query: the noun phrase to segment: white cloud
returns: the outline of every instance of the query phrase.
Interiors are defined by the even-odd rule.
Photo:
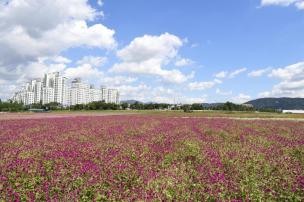
[[[272,6],[270,5],[278,6],[282,6],[286,7],[291,5],[295,5],[298,9],[304,9],[304,1],[302,0],[262,0],[261,3],[262,6]]]
[[[294,3],[298,1],[299,0],[262,0],[261,3],[262,6],[275,5],[285,6],[289,6],[289,5]]]
[[[12,0],[5,3],[0,4],[0,60],[3,66],[12,70],[19,65],[35,61],[39,58],[44,57],[50,57],[58,54],[62,51],[73,47],[84,46],[108,49],[112,49],[116,47],[116,42],[114,38],[115,31],[108,28],[101,24],[96,24],[88,25],[86,21],[93,21],[100,14],[88,4],[87,0],[73,0],[69,1],[53,0],[47,0],[43,1],[37,0]]]
[[[231,78],[233,78],[242,73],[248,70],[246,69],[248,68],[242,68],[238,69],[230,73],[228,77]]]
[[[271,77],[275,77],[284,80],[293,80],[304,79],[304,62],[301,62],[294,64],[281,68],[273,69],[271,73],[270,74]]]
[[[139,37],[134,39],[129,45],[122,49],[117,52],[117,56],[122,60],[122,63],[118,63],[113,66],[110,71],[118,73],[123,72],[127,72],[137,74],[157,76],[161,77],[163,80],[174,83],[182,83],[193,77],[193,73],[189,75],[184,75],[181,71],[174,69],[168,70],[163,68],[163,66],[167,65],[170,61],[176,57],[179,49],[183,44],[182,40],[176,36],[168,33],[166,33],[159,36],[144,35],[143,37]]]
[[[206,101],[207,97],[208,96],[204,95],[201,97],[185,97],[185,96],[180,98],[179,101],[179,103],[186,104],[201,103],[207,102]]]
[[[100,6],[103,6],[103,4],[102,0],[97,0],[97,4]]]
[[[195,48],[199,46],[199,44],[198,43],[194,43],[193,44],[192,43],[190,47],[192,48]]]
[[[178,103],[188,104],[197,103],[201,103],[206,101],[207,95],[203,95],[199,97],[193,97],[185,96],[183,93],[182,95],[175,90],[170,88],[167,88],[162,86],[152,87],[142,83],[143,84],[135,85],[123,85],[118,87],[121,93],[121,99],[124,100],[128,99],[132,99],[144,102],[148,102],[167,103],[171,104]]]
[[[170,59],[176,56],[178,50],[183,44],[182,40],[176,36],[168,33],[166,33],[159,36],[144,35],[143,37],[139,37],[134,39],[128,46],[123,49],[119,51],[117,55],[124,61],[129,62],[140,62],[152,59],[151,58],[160,60],[161,62],[165,62]]]
[[[304,95],[304,91],[302,86],[302,89],[293,90],[281,89],[279,86],[275,85],[272,89],[271,91],[267,91],[263,92],[258,95],[260,97],[302,97],[303,99]]]
[[[33,77],[40,77],[44,73],[51,71],[62,71],[66,69],[71,60],[60,56],[62,52],[74,47],[91,48],[96,48],[108,50],[115,50],[117,43],[114,37],[115,31],[99,23],[95,23],[97,18],[101,16],[102,12],[96,10],[90,6],[88,0],[72,0],[68,1],[56,0],[6,0],[0,2],[0,79],[5,80],[12,80],[9,85],[15,85],[19,82],[24,81]],[[8,97],[11,94],[1,87],[0,91]],[[69,74],[74,71],[68,70]]]
[[[134,77],[118,76],[105,76],[101,78],[100,81],[101,84],[106,86],[109,87],[115,87],[128,84],[136,82],[138,79]]]
[[[221,83],[223,82],[217,79],[213,80],[215,81],[211,81],[197,82],[192,82],[188,84],[188,88],[193,91],[196,90],[204,90],[212,88],[216,85]]]
[[[216,90],[216,94],[224,96],[232,95],[232,91],[222,91],[221,89],[217,88]]]
[[[255,70],[248,73],[248,76],[251,77],[259,77],[264,75],[270,71],[272,69],[270,68],[265,68],[263,69]]]
[[[229,78],[231,79],[244,72],[247,71],[247,68],[239,68],[241,69],[237,69],[231,72],[226,71],[222,71],[215,74],[215,77],[218,78]]]
[[[55,72],[60,72],[69,79],[73,79],[77,77],[82,78],[86,82],[98,85],[104,85],[108,87],[116,87],[116,86],[129,84],[137,81],[137,78],[117,75],[110,76],[105,74],[98,68],[98,64],[96,64],[95,59],[98,61],[96,57],[91,56],[87,56],[75,63],[79,66],[69,66],[65,63],[58,63],[59,61],[66,62],[66,61],[63,57],[57,60],[59,58],[42,58],[37,61],[39,62],[32,62],[25,66],[18,67],[16,71],[12,73],[8,71],[4,68],[0,68],[0,77],[8,78],[6,80],[0,79],[1,88],[0,93],[2,98],[9,98],[26,82],[34,78],[39,78],[43,77],[44,73]],[[10,91],[7,89],[12,89],[15,91]]]
[[[222,71],[218,73],[214,76],[217,78],[223,78],[227,77],[228,73],[227,71]]]
[[[42,61],[37,61],[39,62],[32,62],[30,63],[26,66],[19,69],[22,69],[24,77],[24,79],[38,78],[43,76],[44,73],[57,72],[63,71],[66,67],[66,64],[62,63],[55,63],[47,64]]]
[[[273,86],[272,90],[270,91],[263,92],[258,95],[261,97],[304,97],[304,62],[301,62],[294,64],[281,68],[273,69],[269,75],[271,77],[280,79],[279,83]]]
[[[302,2],[298,2],[295,4],[298,9],[303,10],[304,10],[304,1],[300,1]]]
[[[81,65],[84,64],[89,64],[94,67],[99,67],[103,65],[107,62],[107,58],[106,57],[90,56],[84,56],[81,60],[77,61],[77,64]]]
[[[103,73],[96,68],[93,67],[89,64],[83,64],[79,66],[74,68],[68,68],[64,70],[64,76],[65,76],[71,79],[79,77],[81,78],[88,79],[97,78],[101,78],[103,75]]]
[[[6,96],[9,94],[12,95],[20,88],[11,82],[2,80],[0,83],[2,89],[3,87],[5,90],[6,91],[1,91],[0,89],[0,99],[9,99],[11,98]]]
[[[49,61],[45,59],[40,59],[36,62],[31,62],[25,65],[18,65],[14,71],[12,71],[4,67],[0,67],[0,78],[17,83],[21,83],[30,79],[42,77],[44,73],[46,73],[60,71],[64,70],[66,68],[66,64],[64,63],[55,63],[51,62],[50,64],[47,64],[46,61],[50,62]]]
[[[142,83],[138,85],[123,85],[116,87],[118,88],[120,92],[121,100],[129,99],[133,99],[141,101],[147,101],[145,100],[147,92],[149,92],[151,91],[151,87],[150,87],[145,84]]]
[[[50,58],[45,58],[52,61],[56,63],[61,63],[65,64],[73,62],[71,60],[65,57],[58,55],[60,56],[54,56]]]
[[[180,58],[175,62],[175,66],[180,67],[188,66],[193,64],[194,63],[191,59],[185,58]]]
[[[231,101],[238,104],[242,104],[250,100],[251,98],[251,96],[249,95],[245,95],[247,94],[240,93],[238,96],[231,98]]]

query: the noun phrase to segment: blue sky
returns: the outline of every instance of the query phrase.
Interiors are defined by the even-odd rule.
[[[0,90],[0,97],[7,98],[26,81],[50,71],[60,71],[69,78],[80,76],[87,82],[93,83],[97,86],[103,85],[120,89],[123,99],[136,99],[144,101],[193,103],[194,102],[220,102],[228,100],[239,103],[259,97],[304,97],[304,0],[298,0],[190,0],[186,1],[160,0],[147,1],[137,0],[109,0],[99,1],[93,0],[49,1],[47,5],[35,0],[1,0],[0,8],[0,27],[4,28],[0,32],[0,52],[3,56],[0,60],[0,85],[6,90]],[[28,14],[37,13],[35,18]]]

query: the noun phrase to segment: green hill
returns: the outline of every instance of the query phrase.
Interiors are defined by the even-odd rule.
[[[262,98],[254,100],[244,103],[246,104],[250,104],[254,106],[254,108],[259,109],[275,109],[294,110],[292,109],[300,110],[304,110],[304,98]]]

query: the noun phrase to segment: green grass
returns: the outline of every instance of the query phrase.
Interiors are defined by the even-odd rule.
[[[175,111],[150,110],[70,110],[55,110],[48,113],[53,114],[79,114],[83,115],[90,114],[88,115],[101,114],[116,114],[127,115],[131,114],[140,115],[155,115],[169,117],[218,117],[241,118],[275,118],[300,119],[304,119],[304,114],[285,114],[281,113],[261,112],[249,112],[227,111],[194,111],[190,113],[186,113],[181,110]],[[36,114],[33,112],[18,112],[19,115],[26,114]],[[7,114],[17,114],[15,113],[5,113],[4,116]]]

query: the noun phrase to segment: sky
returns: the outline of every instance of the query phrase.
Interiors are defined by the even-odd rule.
[[[146,102],[190,103],[231,101],[237,103],[243,103],[249,100],[264,97],[304,97],[304,0],[189,0],[185,1],[167,0],[51,0],[0,0],[0,99],[10,99],[15,92],[21,89],[23,84],[32,79],[42,77],[44,73],[58,71],[70,79],[80,77],[97,88],[103,86],[120,89],[121,100],[133,99]]]

